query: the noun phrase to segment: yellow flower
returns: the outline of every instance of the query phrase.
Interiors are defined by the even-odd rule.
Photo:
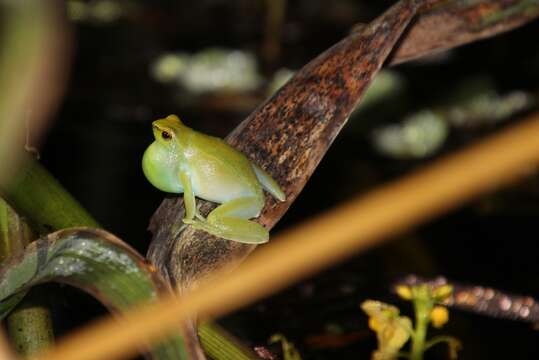
[[[450,297],[453,291],[453,287],[451,285],[447,284],[436,288],[432,291],[432,295],[437,302],[442,302],[448,298],[449,297]]]
[[[396,292],[398,296],[405,300],[411,300],[413,295],[410,287],[405,285],[400,285],[396,287]]]
[[[435,306],[432,310],[430,314],[430,318],[433,326],[436,328],[441,328],[444,324],[448,322],[449,316],[447,308],[442,306]]]
[[[397,359],[400,350],[409,339],[412,330],[412,322],[408,317],[399,315],[399,310],[394,306],[377,301],[367,300],[362,303],[361,307],[365,313],[369,316],[369,327],[376,332],[378,341],[378,348],[373,354],[372,359],[381,360],[392,360]]]
[[[380,330],[380,326],[379,322],[376,317],[369,317],[368,321],[368,325],[370,329],[376,332]]]

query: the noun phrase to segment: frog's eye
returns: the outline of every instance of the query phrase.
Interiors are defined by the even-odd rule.
[[[165,131],[162,131],[161,134],[162,138],[167,141],[171,139],[172,137],[172,136],[169,132]]]

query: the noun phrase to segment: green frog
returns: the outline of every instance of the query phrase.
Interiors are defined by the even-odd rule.
[[[144,174],[151,184],[162,191],[172,193],[183,193],[186,215],[182,222],[221,238],[248,244],[261,244],[269,241],[269,232],[261,225],[248,219],[259,217],[265,202],[264,189],[279,201],[286,201],[286,196],[272,177],[262,169],[248,160],[246,156],[229,145],[221,139],[198,132],[184,125],[176,115],[170,115],[152,123],[155,140],[146,150],[143,156],[142,163]],[[197,210],[196,197],[221,204],[204,218]]]

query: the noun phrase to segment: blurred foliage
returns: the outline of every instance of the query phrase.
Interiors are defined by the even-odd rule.
[[[426,110],[407,116],[403,121],[402,125],[390,125],[374,130],[373,139],[375,147],[383,154],[398,158],[421,158],[431,155],[442,146],[448,134],[448,125],[441,116],[436,113]]]
[[[23,148],[30,123],[30,114],[33,104],[28,100],[32,100],[31,93],[41,66],[40,54],[44,51],[44,43],[50,30],[51,24],[49,9],[38,1],[28,1],[23,4],[18,4],[14,2],[0,2],[0,16],[3,21],[0,36],[0,95],[0,131],[2,135],[0,143],[0,163],[4,164],[0,174],[0,184],[7,180],[14,170]],[[41,110],[39,106],[36,110]]]
[[[446,140],[452,127],[456,129],[473,129],[489,127],[522,113],[536,105],[537,100],[532,94],[519,90],[511,91],[504,95],[499,95],[489,78],[470,78],[457,85],[455,89],[443,100],[444,104],[436,107],[424,109],[405,117],[400,124],[392,124],[373,129],[373,143],[376,149],[382,154],[396,158],[422,158],[431,156],[437,152]],[[375,89],[376,81],[371,88]]]
[[[72,1],[67,1],[67,16],[71,21],[78,22],[91,22],[95,24],[101,24],[111,23],[120,19],[124,14],[130,10],[133,5],[123,1],[112,1],[108,0],[88,1],[70,0]]]
[[[181,53],[173,54],[165,54],[158,58],[152,66],[152,74],[156,80],[163,82],[179,82],[188,92],[197,93],[227,91],[252,91],[259,86],[261,79],[257,71],[257,64],[254,55],[243,51],[219,49],[204,49],[199,53],[191,55]]]

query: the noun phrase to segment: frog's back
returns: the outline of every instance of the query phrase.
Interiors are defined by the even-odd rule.
[[[192,166],[190,166],[193,185],[196,195],[207,200],[221,203],[241,197],[250,196],[263,196],[262,189],[250,162],[243,154],[219,138],[193,131],[189,141],[190,145],[186,154]]]

